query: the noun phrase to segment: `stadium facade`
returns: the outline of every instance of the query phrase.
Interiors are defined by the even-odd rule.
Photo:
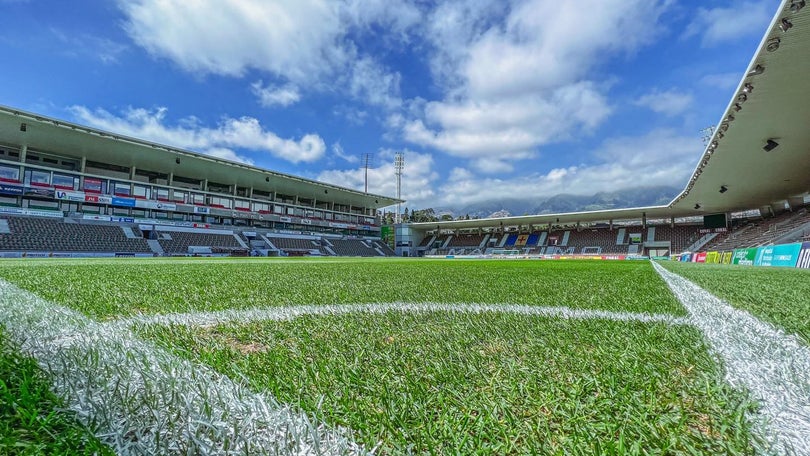
[[[117,221],[149,220],[181,222],[203,225],[227,225],[316,232],[328,232],[379,237],[380,227],[377,209],[397,203],[397,199],[348,189],[99,130],[6,107],[0,107],[0,206],[18,209],[21,215],[38,211],[60,211],[66,214],[91,214]]]

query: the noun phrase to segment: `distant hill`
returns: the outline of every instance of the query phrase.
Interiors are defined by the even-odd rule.
[[[650,206],[668,204],[679,192],[681,187],[661,186],[652,186],[608,192],[601,192],[591,195],[560,194],[545,198],[492,200],[458,209],[441,209],[441,213],[451,213],[456,217],[468,214],[472,217],[482,218],[542,214],[600,210]]]

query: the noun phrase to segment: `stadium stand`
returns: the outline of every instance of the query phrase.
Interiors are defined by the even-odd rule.
[[[326,255],[330,254],[325,249],[323,243],[320,239],[287,237],[279,237],[267,236],[267,239],[279,250],[284,252],[289,255],[297,256],[310,254],[316,252],[320,255]]]
[[[778,240],[785,242],[800,240],[810,232],[810,227],[803,228],[810,223],[810,212],[806,206],[794,212],[785,212],[772,218],[744,221],[737,227],[729,232],[719,235],[702,249],[709,251],[718,251],[754,247],[773,244]],[[794,236],[784,239],[780,238],[795,232]]]
[[[8,233],[0,234],[0,250],[7,251],[36,252],[99,252],[134,253],[153,253],[144,238],[128,238],[121,226],[84,224],[66,222],[60,218],[18,217],[9,216],[1,218],[8,224]]]
[[[189,253],[189,247],[209,247],[213,249],[218,249],[220,254],[231,251],[241,253],[246,250],[244,246],[238,242],[234,234],[218,234],[199,232],[192,232],[172,231],[170,232],[160,232],[158,240],[163,250],[170,255],[184,255]]]
[[[382,256],[369,241],[354,239],[330,239],[332,249],[337,255],[342,256],[372,257],[377,256]]]

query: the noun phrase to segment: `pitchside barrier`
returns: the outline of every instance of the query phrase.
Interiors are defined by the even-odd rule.
[[[792,267],[810,269],[810,242],[803,242],[768,246],[753,248],[736,249],[732,251],[717,251],[685,253],[671,258],[682,262],[691,262],[713,264],[729,264],[759,266]]]

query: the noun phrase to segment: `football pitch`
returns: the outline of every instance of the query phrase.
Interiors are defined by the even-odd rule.
[[[5,397],[40,391],[44,399],[0,408],[0,451],[14,452],[10,441],[24,442],[47,453],[91,454],[102,444],[116,453],[304,454],[752,454],[773,451],[803,453],[809,440],[810,352],[807,348],[810,272],[672,264],[657,265],[646,261],[593,261],[364,259],[120,259],[0,261],[0,340]],[[31,424],[31,432],[17,422],[21,413],[50,418]],[[66,434],[71,441],[42,441],[41,435]],[[49,431],[50,426],[71,426],[71,432]],[[21,389],[18,376],[37,380]]]

